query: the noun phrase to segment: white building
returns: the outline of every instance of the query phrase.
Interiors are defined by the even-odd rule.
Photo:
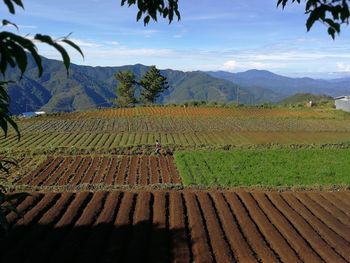
[[[27,118],[36,116],[41,115],[47,114],[44,112],[25,112],[21,114],[21,116]]]
[[[343,97],[339,97],[335,98],[335,103],[336,109],[342,110],[348,112],[350,112],[350,96],[341,96]]]

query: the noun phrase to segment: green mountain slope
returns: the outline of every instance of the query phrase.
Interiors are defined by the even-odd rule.
[[[45,70],[41,78],[37,78],[37,71],[32,60],[24,78],[9,87],[9,92],[12,100],[11,107],[12,113],[17,114],[27,111],[43,110],[48,112],[84,110],[100,107],[108,107],[112,105],[111,100],[115,98],[116,82],[113,75],[118,71],[132,70],[138,80],[148,69],[148,67],[140,64],[120,67],[93,67],[87,66],[71,65],[70,73],[68,77],[62,63],[58,61],[43,58],[43,62]],[[167,77],[170,87],[159,99],[158,103],[179,103],[191,100],[199,100],[229,102],[236,99],[236,95],[237,85],[229,81],[213,77],[203,72],[198,71],[194,72],[186,72],[171,70],[162,70],[162,74]],[[240,89],[240,103],[255,103],[257,100],[254,95],[248,90]],[[18,79],[18,72],[12,70],[7,72],[6,79]]]
[[[289,97],[279,102],[279,104],[284,105],[303,105],[308,102],[311,101],[314,103],[319,104],[325,104],[329,103],[333,104],[335,102],[334,101],[333,97],[326,95],[319,95],[308,93],[298,93],[294,95]]]

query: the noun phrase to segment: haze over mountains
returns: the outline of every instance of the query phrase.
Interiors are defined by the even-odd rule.
[[[244,87],[258,87],[271,90],[283,96],[289,96],[298,93],[305,93],[324,94],[332,96],[338,96],[350,93],[350,78],[337,79],[333,80],[323,80],[304,77],[305,78],[292,78],[279,75],[273,73],[265,70],[247,70],[249,71],[238,73],[231,73],[222,71],[214,72],[208,72],[211,76],[228,80]]]
[[[158,103],[180,103],[192,100],[200,100],[226,102],[237,101],[237,90],[239,90],[239,103],[254,104],[268,102],[277,102],[291,95],[298,93],[306,93],[325,94],[333,96],[339,96],[350,93],[350,79],[324,80],[317,80],[309,78],[290,78],[274,74],[268,71],[258,70],[251,70],[240,73],[232,73],[220,71],[216,72],[204,72],[200,71],[186,72],[168,69],[160,71],[168,80],[170,88],[160,97]],[[113,75],[118,71],[132,70],[138,80],[149,68],[141,64],[118,67],[99,67],[81,66],[72,64],[68,78],[66,72],[61,62],[43,58],[44,72],[41,78],[37,78],[37,70],[33,62],[29,61],[28,69],[22,80],[10,85],[9,92],[11,99],[11,113],[16,114],[28,111],[42,110],[48,112],[84,110],[100,107],[107,107],[112,106],[111,100],[115,99],[116,82]],[[6,79],[17,80],[19,73],[11,70],[6,73]]]

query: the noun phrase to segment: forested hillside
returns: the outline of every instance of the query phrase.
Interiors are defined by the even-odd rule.
[[[37,72],[33,64],[30,66],[23,79],[14,84],[9,87],[9,93],[11,97],[11,109],[12,113],[16,114],[27,111],[42,110],[48,112],[67,111],[84,110],[99,107],[108,107],[112,105],[111,101],[115,98],[116,81],[113,75],[118,71],[131,70],[135,75],[138,80],[149,68],[139,64],[130,66],[114,67],[96,67],[72,65],[68,77],[62,64],[58,61],[43,58],[45,71],[41,78],[37,78]],[[211,101],[228,102],[236,99],[237,85],[229,81],[212,77],[203,72],[186,72],[171,70],[163,70],[162,73],[168,80],[170,87],[159,99],[158,103],[179,103],[191,100],[202,100]],[[256,97],[247,90],[240,89],[240,102],[245,103],[256,102],[260,99]],[[6,74],[7,79],[18,79],[18,73],[11,71]]]

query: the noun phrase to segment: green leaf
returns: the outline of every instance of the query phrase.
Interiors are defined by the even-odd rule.
[[[54,46],[61,54],[63,61],[64,64],[67,71],[67,75],[69,75],[70,59],[69,55],[68,54],[64,48],[58,44],[56,43]]]
[[[178,18],[178,21],[182,20],[181,19],[181,14],[180,13],[176,8],[175,13]]]
[[[15,14],[15,8],[11,0],[4,0],[5,5],[7,6],[9,11],[11,14]]]
[[[0,116],[0,126],[4,133],[5,137],[7,137],[8,127],[8,125],[6,119],[6,113],[1,113]],[[4,116],[1,116],[2,115]]]
[[[144,23],[145,27],[149,22],[150,20],[150,16],[146,16],[144,19]]]
[[[142,10],[144,6],[144,4],[142,0],[137,0],[137,6],[139,10]]]
[[[10,32],[2,31],[4,32],[0,32],[0,44],[1,48],[0,50],[2,57],[0,66],[1,72],[5,73],[8,64],[14,67],[19,63],[21,63],[22,70],[25,70],[25,62],[27,58],[23,54],[24,50],[23,52],[18,49],[25,49],[30,52],[33,56],[37,64],[39,71],[39,76],[41,76],[42,71],[41,60],[37,52],[36,47],[32,42],[32,41],[24,37],[14,34]],[[16,51],[9,49],[9,47],[13,48],[17,44]],[[15,57],[17,61],[13,61],[12,57]],[[19,52],[22,54],[17,54]]]
[[[335,38],[335,34],[336,32],[334,28],[330,27],[328,29],[328,34],[332,37],[333,41]]]
[[[84,58],[84,55],[81,49],[80,48],[80,47],[70,40],[65,38],[65,39],[62,40],[62,42],[64,42],[69,45],[75,49],[80,53],[83,58]]]
[[[121,0],[121,6],[124,6],[127,2],[129,7],[135,4],[138,10],[136,17],[136,20],[139,21],[144,13],[147,16],[143,20],[145,27],[149,23],[151,19],[157,22],[158,16],[165,18],[168,18],[170,24],[171,23],[175,14],[180,21],[181,17],[178,8],[178,0],[170,0],[166,1],[162,0],[154,0],[150,1],[144,0]]]
[[[310,31],[311,28],[318,18],[316,13],[315,15],[314,11],[313,13],[310,14],[309,18],[308,18],[306,23],[307,31]]]
[[[14,43],[9,43],[12,48],[13,52],[14,50],[13,54],[16,60],[16,62],[21,72],[21,74],[20,78],[22,78],[25,71],[26,70],[28,61],[27,60],[27,55],[23,48],[23,47],[20,46],[13,42]]]
[[[17,135],[18,141],[19,141],[21,136],[19,128],[15,121],[13,121],[11,117],[7,116],[6,119],[7,121],[12,127],[15,131]]]
[[[21,0],[14,0],[12,1],[16,3],[16,4],[24,9],[24,6]]]
[[[50,36],[46,35],[36,34],[35,37],[35,39],[47,44],[53,47],[61,54],[63,61],[64,64],[67,71],[67,75],[69,75],[70,58],[68,54],[65,49],[54,41]]]
[[[142,15],[142,11],[139,11],[137,14],[137,19],[135,20],[139,21],[141,19]]]
[[[26,48],[31,54],[34,60],[36,65],[37,65],[38,71],[38,76],[41,77],[43,72],[43,68],[41,58],[37,51],[37,48],[34,46],[27,46]]]
[[[5,19],[3,20],[2,21],[3,26],[12,25],[13,26],[18,30],[19,30],[18,26],[16,24],[9,21]]]

